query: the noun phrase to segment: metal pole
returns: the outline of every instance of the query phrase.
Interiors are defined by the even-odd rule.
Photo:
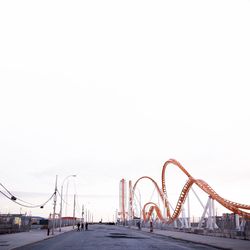
[[[82,205],[82,223],[84,223],[84,205]]]
[[[181,217],[182,221],[182,228],[186,228],[185,218],[186,220],[185,215],[185,211],[184,204],[182,204],[182,210],[181,208],[182,214],[182,219]]]
[[[142,219],[142,211],[141,198],[141,194],[139,189],[138,188],[140,200],[139,201],[140,205],[139,203],[140,211],[140,222]]]
[[[74,201],[73,214],[73,230],[75,226],[75,207],[76,203],[75,205],[76,201],[76,196],[74,193]]]
[[[235,214],[235,218],[236,228],[237,231],[240,231],[240,226],[239,215],[237,214]]]
[[[68,212],[67,213],[68,209],[68,193],[69,181],[67,181],[66,189],[66,193],[65,198],[66,198],[65,211],[65,216],[67,216]]]
[[[165,208],[166,200],[164,195],[163,198],[163,216],[166,220],[167,217],[166,212],[166,206]]]
[[[118,217],[118,209],[116,209],[115,214],[115,223],[117,223]]]
[[[213,219],[213,229],[217,229],[218,227],[216,221],[215,208],[214,203],[214,199],[212,199],[212,205]]]
[[[61,187],[61,195],[60,210],[60,221],[59,228],[59,232],[61,232],[62,222],[62,204],[63,190],[63,184]]]
[[[62,219],[62,207],[63,197],[62,199],[63,195],[63,186],[65,181],[70,177],[76,177],[76,175],[70,175],[66,177],[65,178],[62,183],[61,188],[61,196],[60,211],[60,217],[59,230],[61,233]],[[67,186],[67,193],[68,191],[68,184]],[[66,202],[66,207],[67,205],[67,200]]]
[[[210,197],[209,196],[206,206],[205,205],[204,210],[201,218],[199,222],[198,226],[199,230],[202,226],[202,224],[208,209],[210,201]]]
[[[213,198],[209,197],[209,212],[208,223],[208,227],[211,231],[213,229],[212,218],[212,199]]]
[[[53,214],[52,229],[52,235],[54,235],[55,221],[55,214],[56,208],[57,194],[57,181],[58,175],[56,175],[55,189],[54,196],[54,201],[53,210]]]
[[[187,198],[188,212],[188,228],[191,228],[191,223],[190,210],[190,197],[189,193]]]

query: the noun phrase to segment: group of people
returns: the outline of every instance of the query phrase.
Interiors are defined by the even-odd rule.
[[[77,231],[81,231],[79,230],[84,231],[84,224],[82,221],[81,225],[79,221],[77,224]],[[88,222],[86,222],[85,225],[85,230],[88,230]]]

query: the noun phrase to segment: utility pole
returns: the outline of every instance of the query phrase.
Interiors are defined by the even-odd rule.
[[[82,223],[84,223],[84,205],[82,205]]]
[[[76,199],[76,194],[74,194],[74,200],[73,213],[73,230],[75,226],[75,213]]]
[[[62,211],[63,207],[62,209],[63,199],[63,186],[65,181],[70,177],[76,177],[76,175],[70,175],[66,177],[63,181],[61,187],[61,196],[60,211],[60,217],[59,228],[59,232],[61,232],[62,222]],[[66,197],[67,199],[68,187],[68,182],[67,184],[67,190]],[[67,200],[66,202],[66,207],[67,205]],[[65,214],[66,216],[66,213]]]
[[[54,194],[53,210],[53,214],[52,225],[52,235],[54,235],[55,221],[55,214],[56,208],[57,194],[57,181],[58,175],[56,175],[55,189]]]
[[[65,216],[67,216],[68,212],[67,213],[68,209],[68,193],[69,181],[67,181],[66,192],[66,199],[65,212]]]
[[[61,187],[61,193],[60,197],[61,195],[60,209],[60,217],[59,228],[59,232],[61,232],[62,222],[62,209],[63,195],[63,184]]]

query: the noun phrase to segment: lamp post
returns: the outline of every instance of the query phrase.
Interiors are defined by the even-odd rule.
[[[52,219],[53,217],[52,224],[52,235],[54,235],[55,221],[55,214],[56,208],[57,194],[57,182],[58,176],[56,175],[55,190],[54,195],[53,210],[53,215]]]
[[[61,196],[60,211],[60,223],[59,230],[61,233],[62,219],[62,205],[63,199],[62,201],[63,193],[63,187],[64,183],[68,178],[72,177],[76,177],[76,175],[70,175],[66,177],[65,178],[62,183],[61,188]]]

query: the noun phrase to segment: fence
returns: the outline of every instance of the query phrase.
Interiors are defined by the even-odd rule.
[[[1,215],[0,216],[0,234],[13,233],[27,231],[29,231],[31,227],[31,218],[32,217],[18,214],[3,214]]]

